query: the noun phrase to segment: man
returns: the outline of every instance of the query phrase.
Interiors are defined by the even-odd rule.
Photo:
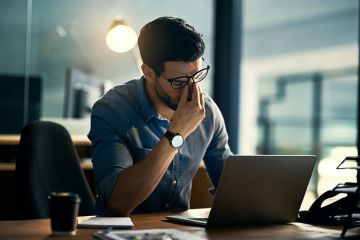
[[[96,211],[99,215],[113,214],[119,216],[127,216],[131,213],[140,213],[175,210],[185,210],[189,208],[192,180],[202,159],[204,160],[208,173],[215,188],[221,173],[224,161],[231,153],[228,144],[228,137],[222,116],[217,106],[209,96],[202,92],[198,83],[205,78],[210,68],[202,58],[205,48],[201,35],[191,26],[181,19],[169,17],[161,17],[147,24],[141,30],[138,43],[143,63],[141,67],[144,75],[140,78],[115,87],[105,94],[93,107],[89,137],[92,142],[93,165],[98,192]]]

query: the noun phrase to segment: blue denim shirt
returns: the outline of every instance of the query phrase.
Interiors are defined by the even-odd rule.
[[[166,119],[156,112],[147,95],[145,88],[145,80],[142,76],[139,80],[133,80],[113,88],[94,104],[91,116],[91,128],[88,136],[92,143],[92,159],[98,195],[95,208],[98,215],[107,215],[111,214],[106,205],[106,201],[110,196],[113,187],[119,175],[126,168],[144,159],[156,145],[170,126],[171,122]],[[196,130],[187,137],[184,144],[173,159],[162,179],[151,195],[132,212],[135,213],[142,213],[175,210],[185,210],[189,208],[192,180],[203,158],[207,171],[215,188],[221,173],[224,161],[231,153],[228,144],[228,137],[221,112],[211,98],[205,94],[205,104],[206,116]]]

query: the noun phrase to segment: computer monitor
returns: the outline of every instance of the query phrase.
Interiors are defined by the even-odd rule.
[[[109,83],[109,81],[101,80],[90,74],[75,68],[72,68],[67,71],[66,78],[65,93],[64,116],[66,118],[83,118],[89,116],[91,112],[91,109],[96,100],[97,100],[112,86]]]
[[[10,75],[0,74],[0,111],[1,115],[0,120],[0,134],[17,134],[21,133],[23,126],[28,123],[40,119],[42,106],[42,91],[43,77],[40,75],[32,75],[28,77],[29,87],[27,93],[27,100],[25,101],[25,75],[18,75],[8,74]]]

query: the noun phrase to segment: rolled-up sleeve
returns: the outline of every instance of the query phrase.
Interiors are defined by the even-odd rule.
[[[127,145],[125,128],[116,128],[111,124],[116,116],[106,105],[99,103],[93,107],[91,122],[91,129],[88,136],[92,143],[92,159],[96,185],[97,187],[99,201],[100,200],[105,202],[109,198],[115,183],[120,173],[125,169],[133,164],[133,160]]]
[[[214,186],[214,189],[210,189],[210,192],[213,194],[215,190],[222,172],[224,162],[226,158],[233,154],[230,149],[228,142],[228,135],[223,117],[217,105],[211,100],[212,104],[210,104],[212,114],[213,114],[212,122],[214,131],[213,135],[204,157],[204,161],[207,171],[212,182]]]

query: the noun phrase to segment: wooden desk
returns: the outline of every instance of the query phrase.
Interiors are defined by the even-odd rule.
[[[6,171],[14,172],[16,168],[16,164],[15,162],[5,163],[0,162],[0,173],[3,172],[8,172]],[[85,171],[91,170],[91,171],[93,170],[93,166],[91,161],[89,160],[85,160],[87,161],[81,161],[80,164],[81,168]]]
[[[166,213],[159,213],[155,214],[144,214],[130,216],[135,225],[134,229],[171,228],[188,231],[205,239],[217,240],[218,239],[224,240],[239,239],[299,239],[339,239],[340,234],[340,230],[313,226],[299,223],[295,223],[284,225],[279,225],[259,227],[247,227],[212,229],[208,230],[204,228],[181,225],[172,223],[165,220]],[[51,236],[50,223],[50,219],[43,219],[41,220],[9,221],[0,221],[0,239],[21,239],[25,240],[34,239],[91,239],[97,229],[78,229],[76,235],[71,237],[57,237],[55,238]],[[350,230],[346,236],[351,239],[358,239],[360,232],[356,230]]]
[[[16,154],[16,149],[19,143],[20,139],[20,135],[16,134],[7,134],[9,135],[0,134],[0,162],[15,162]],[[87,136],[83,135],[72,135],[71,137],[78,154],[81,159],[86,158],[90,158],[91,156],[90,149],[91,143]]]
[[[18,145],[18,144],[20,140],[20,135],[16,134],[0,134],[0,145]],[[72,135],[71,137],[75,145],[85,146],[89,146],[91,143],[87,137],[88,136],[82,135]]]

